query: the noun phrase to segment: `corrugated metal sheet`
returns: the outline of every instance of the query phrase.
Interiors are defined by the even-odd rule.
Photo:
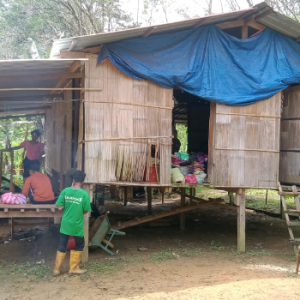
[[[60,50],[68,50],[73,40],[77,40],[76,44],[73,50],[83,49],[100,45],[104,43],[114,42],[120,40],[138,37],[142,37],[150,28],[154,28],[150,35],[182,30],[194,27],[199,21],[206,19],[205,25],[212,24],[221,23],[237,19],[247,12],[252,10],[256,11],[252,8],[224,14],[213,15],[205,17],[192,19],[176,22],[164,24],[145,27],[141,27],[119,31],[114,32],[97,34],[86,36],[76,37],[57,40],[54,41],[50,57],[59,57]]]
[[[21,88],[53,88],[57,84],[59,80],[58,76],[67,72],[75,60],[71,59],[44,59],[40,60],[8,60],[0,61],[0,89]],[[0,111],[6,110],[8,111],[12,109],[23,109],[35,107],[41,107],[46,97],[52,91],[28,91],[22,90],[20,91],[13,90],[9,91],[0,91]],[[52,75],[58,75],[56,76],[51,76]]]
[[[98,46],[102,44],[131,38],[142,37],[150,28],[154,28],[150,35],[182,30],[194,27],[198,23],[205,19],[205,25],[222,23],[238,19],[246,14],[252,11],[255,18],[265,14],[270,8],[267,4],[263,2],[249,9],[222,14],[215,15],[176,22],[159,25],[135,28],[116,32],[104,33],[78,37],[56,40],[54,41],[51,53],[51,57],[59,58],[60,50],[68,50],[73,40],[77,40],[76,44],[73,50],[78,50]],[[296,38],[300,37],[300,24],[297,22],[285,16],[275,12],[270,12],[272,13],[262,16],[257,22],[292,38]]]

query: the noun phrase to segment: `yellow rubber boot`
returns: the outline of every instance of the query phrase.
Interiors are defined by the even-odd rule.
[[[55,263],[55,267],[53,271],[53,276],[57,276],[60,275],[60,269],[66,255],[66,253],[61,252],[57,251],[57,253]]]
[[[78,251],[72,250],[70,252],[70,267],[69,274],[79,274],[77,275],[83,274],[87,271],[79,268],[79,263],[80,265],[82,255],[82,251]]]

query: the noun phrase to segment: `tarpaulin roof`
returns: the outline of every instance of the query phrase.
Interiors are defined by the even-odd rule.
[[[266,29],[252,37],[241,40],[225,33],[213,25],[142,38],[136,38],[105,44],[98,58],[98,63],[107,58],[120,70],[127,75],[137,79],[147,79],[165,87],[172,87],[176,86],[188,92],[208,100],[235,106],[240,105],[247,105],[270,97],[274,94],[292,84],[300,83],[300,45],[290,38],[270,29]]]

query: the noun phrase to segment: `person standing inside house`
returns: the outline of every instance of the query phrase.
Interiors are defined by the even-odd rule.
[[[85,273],[85,270],[80,269],[79,265],[81,261],[82,253],[85,244],[84,237],[84,214],[91,212],[90,198],[88,193],[84,190],[81,187],[85,178],[86,174],[78,170],[73,173],[73,182],[72,187],[65,188],[61,193],[56,203],[59,208],[63,209],[63,213],[60,230],[60,239],[56,257],[55,266],[53,273],[54,277],[60,275],[60,269],[66,255],[68,241],[70,236],[74,236],[76,246],[75,249],[70,251],[70,265],[69,274],[81,274]]]
[[[179,139],[178,138],[178,134],[176,129],[174,129],[174,137],[172,139],[172,155],[173,155],[178,152],[179,152],[181,145],[181,143]]]
[[[49,177],[46,175],[39,172],[40,170],[39,161],[32,161],[29,167],[29,172],[30,176],[26,178],[22,192],[22,194],[29,198],[32,204],[55,204],[56,200],[53,191],[52,185]]]
[[[31,132],[32,141],[26,140],[24,141],[18,146],[7,149],[5,150],[17,150],[23,148],[26,150],[26,156],[24,160],[23,161],[23,166],[24,170],[23,175],[24,179],[30,176],[29,169],[29,167],[32,162],[37,162],[40,166],[40,159],[41,159],[44,152],[44,144],[40,142],[37,141],[38,139],[41,135],[40,131],[36,129]]]

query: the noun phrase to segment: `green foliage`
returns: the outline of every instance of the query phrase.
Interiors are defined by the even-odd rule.
[[[49,50],[54,39],[64,38],[73,36],[86,35],[107,31],[111,31],[123,29],[131,21],[131,17],[122,10],[119,0],[42,0],[0,0],[0,35],[1,39],[0,50],[0,59],[27,58],[34,58],[38,56],[42,58],[49,55]],[[37,52],[34,49],[36,44]]]
[[[30,139],[30,132],[37,128],[43,132],[44,126],[44,118],[40,116],[34,117],[24,117],[5,119],[0,119],[0,149],[4,149],[17,146],[26,139]],[[22,149],[14,151],[14,167],[18,169],[21,165],[23,160],[24,151],[25,150]],[[4,164],[7,166],[11,164],[10,156],[8,152],[4,152]]]
[[[176,124],[177,136],[181,143],[180,151],[183,152],[187,153],[188,142],[187,141],[187,127],[185,125],[181,124]]]

